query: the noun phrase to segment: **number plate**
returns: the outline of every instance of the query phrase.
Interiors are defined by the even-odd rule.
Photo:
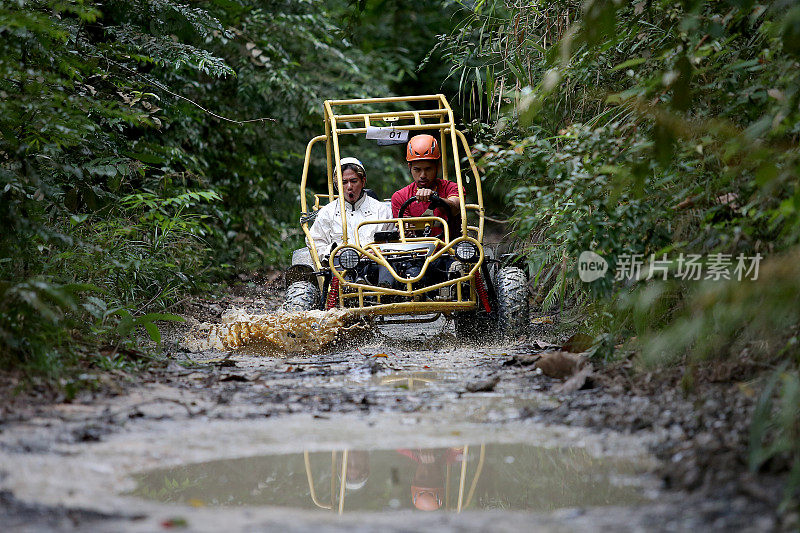
[[[400,130],[390,127],[378,127],[368,126],[366,134],[366,139],[385,141],[404,142],[408,141],[408,130]]]

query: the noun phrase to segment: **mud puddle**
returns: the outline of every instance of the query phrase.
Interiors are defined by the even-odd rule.
[[[414,391],[426,388],[443,381],[455,379],[455,375],[446,373],[445,371],[399,371],[383,376],[375,376],[372,380],[373,384],[411,391]]]
[[[130,495],[162,502],[198,506],[263,506],[299,509],[320,509],[340,514],[352,511],[387,512],[410,510],[451,512],[500,510],[546,512],[565,508],[616,505],[638,505],[652,500],[656,493],[636,477],[643,468],[632,461],[594,457],[581,448],[554,449],[523,444],[490,443],[469,445],[453,442],[450,446],[429,448],[363,449],[302,452],[213,461],[155,470],[134,476],[139,486]]]
[[[376,372],[375,363],[367,364],[354,368],[339,376],[332,376],[329,382],[332,385],[357,385],[386,390],[395,389],[399,391],[419,391],[427,389],[440,389],[449,385],[459,378],[457,374],[443,370],[389,370],[384,366],[379,366]]]
[[[158,531],[182,526],[192,531],[460,531],[602,531],[771,530],[775,523],[769,508],[740,491],[718,472],[698,469],[698,461],[715,455],[734,464],[738,456],[707,444],[729,442],[728,434],[745,431],[738,425],[747,404],[728,402],[725,390],[702,401],[710,402],[698,417],[698,406],[669,390],[649,396],[627,390],[624,376],[597,381],[594,388],[556,393],[559,383],[524,362],[552,345],[530,337],[500,344],[467,345],[455,339],[451,323],[378,328],[376,336],[345,343],[335,336],[349,326],[304,315],[303,327],[292,326],[292,316],[273,323],[274,306],[244,306],[250,315],[225,313],[225,305],[214,303],[214,312],[206,312],[164,337],[172,358],[165,367],[152,370],[144,380],[102,395],[88,392],[72,401],[43,408],[28,407],[0,426],[0,529],[7,531]],[[686,492],[673,480],[703,475],[715,492]],[[187,336],[220,343],[201,347],[199,352],[180,347]],[[725,422],[728,433],[709,433]],[[422,506],[439,512],[414,512]]]

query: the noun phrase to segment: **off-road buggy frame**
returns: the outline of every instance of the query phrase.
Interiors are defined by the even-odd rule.
[[[325,134],[313,138],[307,145],[300,187],[301,213],[300,222],[309,247],[294,251],[291,268],[286,273],[287,291],[284,310],[346,308],[357,314],[380,322],[399,321],[404,323],[434,319],[441,314],[454,318],[457,334],[472,337],[490,334],[510,335],[522,333],[528,325],[528,298],[525,273],[518,267],[500,265],[483,246],[485,215],[480,177],[465,136],[456,129],[452,110],[443,94],[422,96],[337,100],[324,101]],[[370,135],[389,138],[413,136],[416,131],[438,135],[441,149],[441,178],[457,182],[460,202],[460,231],[450,232],[447,221],[435,216],[397,218],[364,222],[359,225],[393,223],[395,231],[377,231],[375,243],[360,243],[358,234],[348,235],[344,197],[335,193],[342,190],[340,135]],[[324,203],[334,201],[341,203],[343,242],[331,250],[317,250],[310,235],[310,227],[317,211]],[[314,202],[309,210],[307,185],[312,149],[319,142],[325,142],[327,162],[327,194],[313,194]],[[379,268],[387,269],[393,279],[389,287],[377,284],[376,274]],[[469,164],[467,176],[462,173],[462,155]],[[436,224],[444,230],[437,236],[431,236],[431,230]],[[468,201],[465,182],[470,183],[473,202]],[[371,111],[388,107],[388,111]]]

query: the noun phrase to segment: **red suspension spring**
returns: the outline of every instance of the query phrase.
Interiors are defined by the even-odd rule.
[[[487,289],[483,281],[480,273],[476,273],[475,279],[476,281],[476,290],[479,296],[480,300],[483,305],[484,309],[489,314],[491,311]]]
[[[327,296],[325,309],[328,310],[333,309],[336,305],[338,301],[339,293],[339,280],[336,276],[332,276],[332,278]]]

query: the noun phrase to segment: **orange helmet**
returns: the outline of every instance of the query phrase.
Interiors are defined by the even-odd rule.
[[[436,160],[440,159],[441,155],[439,144],[433,136],[426,134],[421,134],[415,136],[410,139],[407,145],[407,154],[406,158],[408,162],[419,160]]]
[[[411,496],[412,504],[418,509],[424,511],[434,511],[439,510],[442,506],[442,501],[440,495],[444,488],[425,488],[412,485],[411,488]]]

